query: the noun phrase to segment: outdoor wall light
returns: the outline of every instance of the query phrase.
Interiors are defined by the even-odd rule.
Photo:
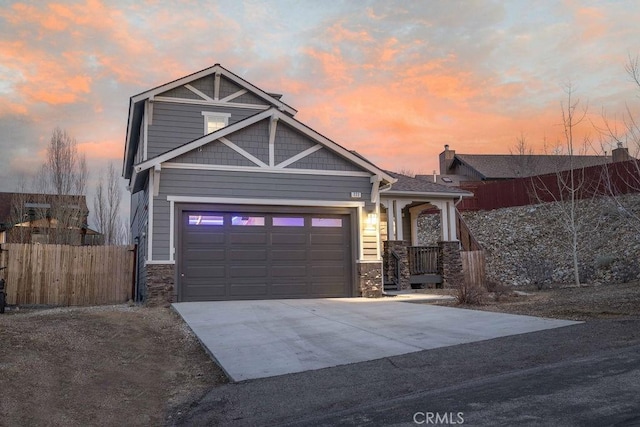
[[[377,226],[378,222],[378,217],[376,213],[369,213],[367,217],[366,223],[367,227],[373,227]]]

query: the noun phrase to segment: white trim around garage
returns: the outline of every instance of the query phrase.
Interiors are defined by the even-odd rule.
[[[169,195],[165,198],[170,202],[169,242],[170,246],[169,248],[170,260],[166,261],[148,261],[147,264],[151,263],[164,264],[175,264],[175,242],[174,238],[175,232],[175,203],[190,203],[213,204],[240,205],[286,206],[296,207],[333,207],[356,208],[358,217],[357,222],[358,241],[359,249],[358,247],[359,258],[363,259],[363,247],[361,227],[361,217],[365,202],[343,201],[325,201],[294,199],[263,199],[208,197],[192,196],[181,196]]]
[[[185,196],[167,195],[166,199],[171,202],[184,203],[195,203],[216,204],[235,205],[233,204],[244,205],[286,206],[314,207],[337,207],[356,208],[365,206],[365,202],[361,201],[329,201],[317,200],[295,199],[266,199],[244,198],[214,197],[192,196]]]

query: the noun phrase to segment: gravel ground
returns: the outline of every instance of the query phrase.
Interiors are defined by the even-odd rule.
[[[64,308],[10,311],[0,318],[0,425],[15,426],[39,426],[50,425],[83,426],[161,425],[172,408],[194,399],[206,390],[226,382],[226,377],[211,360],[179,317],[169,309],[153,309],[119,305],[82,308]]]

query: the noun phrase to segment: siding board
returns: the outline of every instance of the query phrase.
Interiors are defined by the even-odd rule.
[[[153,121],[148,130],[148,157],[151,158],[164,153],[204,135],[204,121],[202,111],[226,113],[231,114],[229,124],[235,123],[259,112],[252,109],[228,107],[158,102],[154,102]]]
[[[168,195],[177,196],[212,197],[229,197],[228,203],[233,204],[233,198],[252,198],[257,200],[280,199],[291,199],[329,201],[353,201],[350,196],[352,191],[362,192],[362,201],[367,202],[367,208],[371,210],[370,197],[371,184],[368,177],[321,176],[303,175],[236,172],[230,171],[213,171],[170,169],[163,169],[158,198],[154,198],[154,215],[153,246],[154,260],[169,260],[169,234],[170,230],[169,217],[170,202],[166,200]]]

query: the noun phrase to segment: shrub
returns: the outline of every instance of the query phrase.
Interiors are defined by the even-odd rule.
[[[539,256],[533,255],[522,261],[522,269],[527,279],[536,286],[538,290],[543,289],[545,284],[551,281],[553,273],[554,267],[552,262]]]
[[[609,268],[613,263],[616,259],[615,257],[609,255],[606,255],[602,256],[598,256],[596,259],[596,268],[599,269]]]
[[[458,304],[478,305],[483,303],[486,292],[484,287],[476,285],[468,285],[463,279],[456,288],[456,294],[455,296]]]
[[[496,281],[490,280],[486,280],[484,285],[487,291],[493,294],[495,301],[500,301],[501,298],[507,296],[511,293],[511,289],[504,284]]]

